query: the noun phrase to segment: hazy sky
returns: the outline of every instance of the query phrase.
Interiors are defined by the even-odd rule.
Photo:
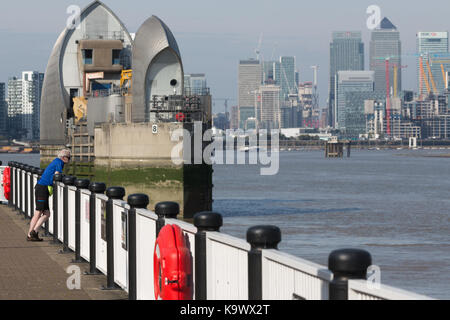
[[[366,22],[369,16],[365,11],[369,5],[379,5],[382,17],[387,16],[401,32],[402,50],[405,54],[416,52],[416,31],[448,31],[450,23],[450,0],[436,0],[421,1],[413,0],[342,0],[338,1],[266,0],[194,0],[188,1],[107,0],[102,1],[113,10],[132,33],[149,17],[155,15],[162,19],[172,31],[179,45],[186,73],[205,73],[214,98],[237,98],[237,72],[239,59],[254,57],[259,37],[263,32],[262,53],[266,60],[284,55],[296,56],[301,81],[312,81],[311,65],[319,65],[319,90],[321,106],[325,105],[328,91],[329,47],[332,30],[362,30],[365,44],[365,62],[368,69],[370,30],[367,29]],[[6,82],[10,76],[19,76],[21,71],[28,70],[44,71],[54,43],[65,26],[68,15],[65,10],[71,5],[78,5],[83,8],[92,1],[86,0],[42,0],[38,1],[24,0],[4,0],[0,10],[0,82]],[[416,89],[416,60],[408,57],[401,62],[409,67],[403,70],[403,89]],[[216,101],[214,111],[222,111],[223,101]],[[229,105],[238,104],[234,99]]]

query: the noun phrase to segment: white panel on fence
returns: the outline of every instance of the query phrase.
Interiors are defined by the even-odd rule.
[[[90,212],[90,194],[91,194],[89,190],[83,189],[80,195],[80,253],[81,257],[88,261],[90,260],[90,249],[89,245],[90,241],[90,232],[89,234],[90,224],[89,218]]]
[[[4,195],[3,175],[3,172],[6,167],[4,166],[0,166],[0,202],[7,202],[7,200]]]
[[[207,238],[206,242],[207,252],[207,300],[248,300],[248,252],[251,246],[243,240],[217,232],[207,232]]]
[[[106,203],[108,199],[105,195],[100,194],[96,194],[96,233],[96,268],[105,274],[107,273],[107,254],[106,231]]]
[[[38,177],[36,174],[32,174],[32,181],[33,185],[31,193],[32,191],[33,195],[33,201],[31,201],[30,206],[32,215],[34,215],[35,209],[35,187],[37,183]],[[51,210],[51,215],[50,219],[52,219],[52,212]]]
[[[48,228],[49,233],[53,234],[53,215],[54,217],[53,208],[53,195],[49,197],[49,205],[50,217],[47,221],[46,223],[47,223],[49,227]],[[30,206],[31,208],[31,205]]]
[[[351,300],[433,300],[433,298],[404,290],[381,284],[377,284],[364,280],[348,280],[348,299]]]
[[[194,270],[195,254],[195,235],[197,231],[197,228],[193,225],[189,223],[180,220],[174,219],[165,219],[165,224],[176,224],[182,229],[187,247],[189,248],[192,258],[192,266],[191,264],[192,270],[192,283],[191,283],[193,295],[193,299],[195,299],[195,290],[192,288],[195,288],[195,274]]]
[[[31,204],[31,189],[30,187],[32,179],[31,178],[31,173],[27,172],[26,174],[27,184],[27,194],[28,208],[26,208],[27,210],[26,215],[31,218],[33,216]]]
[[[113,200],[113,222],[114,262],[114,279],[116,283],[126,291],[128,290],[128,210],[129,206],[123,200]]]
[[[154,300],[154,285],[153,262],[154,247],[156,240],[156,221],[158,218],[156,214],[148,210],[142,209],[136,209],[136,256],[137,298],[139,300]]]
[[[63,242],[63,236],[64,220],[64,216],[63,212],[64,208],[64,200],[63,202],[64,196],[63,197],[64,189],[64,185],[60,182],[57,183],[58,191],[58,195],[57,193],[58,201],[58,239]]]
[[[68,240],[68,247],[73,250],[75,250],[75,199],[76,187],[72,186],[68,186]]]
[[[21,189],[21,212],[25,212],[25,177],[26,179],[25,171],[23,170],[21,170]]]
[[[317,300],[328,300],[328,287],[333,275],[326,267],[314,263],[276,250],[262,250],[262,274],[263,282],[262,287],[263,295],[263,300],[290,300],[294,299]]]

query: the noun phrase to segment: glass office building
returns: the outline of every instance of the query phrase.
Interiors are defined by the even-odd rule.
[[[338,71],[359,70],[364,70],[364,45],[362,41],[361,32],[349,31],[342,31],[332,33],[332,41],[330,44],[330,57],[329,90],[329,97],[328,101],[329,113],[328,117],[330,126],[335,126],[336,116],[335,112],[336,108],[336,77]]]
[[[347,125],[346,121],[348,113],[352,113],[355,109],[355,105],[349,106],[347,99],[346,94],[354,92],[364,92],[369,94],[374,92],[374,71],[339,71],[337,78],[337,100],[335,114],[337,115],[335,127],[342,130],[345,130]],[[364,108],[364,102],[362,102],[362,111]]]
[[[402,85],[401,68],[401,47],[400,34],[395,25],[393,25],[389,19],[384,18],[378,28],[372,31],[371,35],[370,50],[370,70],[375,71],[375,91],[386,95],[386,59],[389,59],[390,68],[389,79],[390,88],[394,88],[394,77],[393,66],[396,65],[398,69],[397,78],[397,93],[401,92]]]
[[[425,75],[432,90],[432,83],[431,78],[429,75],[428,68],[426,62],[428,61],[438,94],[444,92],[446,86],[442,70],[441,63],[445,70],[449,70],[450,64],[441,62],[449,59],[448,52],[449,47],[448,40],[448,32],[419,32],[417,35],[417,53],[422,56],[423,66]],[[421,94],[427,94],[427,88],[422,78],[422,74],[420,70],[420,57],[418,57],[417,65],[418,77],[418,87],[420,91],[422,82],[422,89]]]

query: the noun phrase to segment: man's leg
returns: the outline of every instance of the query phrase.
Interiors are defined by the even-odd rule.
[[[30,234],[32,230],[33,230],[40,219],[42,214],[43,214],[43,211],[36,210],[32,219],[30,222],[30,225],[28,233],[29,238],[31,236]]]
[[[39,228],[48,220],[50,216],[50,211],[48,210],[46,210],[42,212],[42,214],[35,225],[34,228],[35,231],[38,232]]]

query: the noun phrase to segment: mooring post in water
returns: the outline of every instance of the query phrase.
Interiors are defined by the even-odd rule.
[[[329,300],[348,300],[348,280],[355,279],[366,279],[367,270],[370,265],[371,267],[371,257],[370,253],[364,250],[356,249],[342,249],[333,251],[329,256],[328,263],[329,270],[333,272],[333,279],[329,284]]]
[[[249,300],[263,300],[262,285],[262,249],[277,249],[278,245],[281,241],[281,231],[278,227],[269,225],[263,225],[261,226],[255,226],[248,229],[246,235],[247,242],[251,245],[251,249],[248,253],[248,296]]]

